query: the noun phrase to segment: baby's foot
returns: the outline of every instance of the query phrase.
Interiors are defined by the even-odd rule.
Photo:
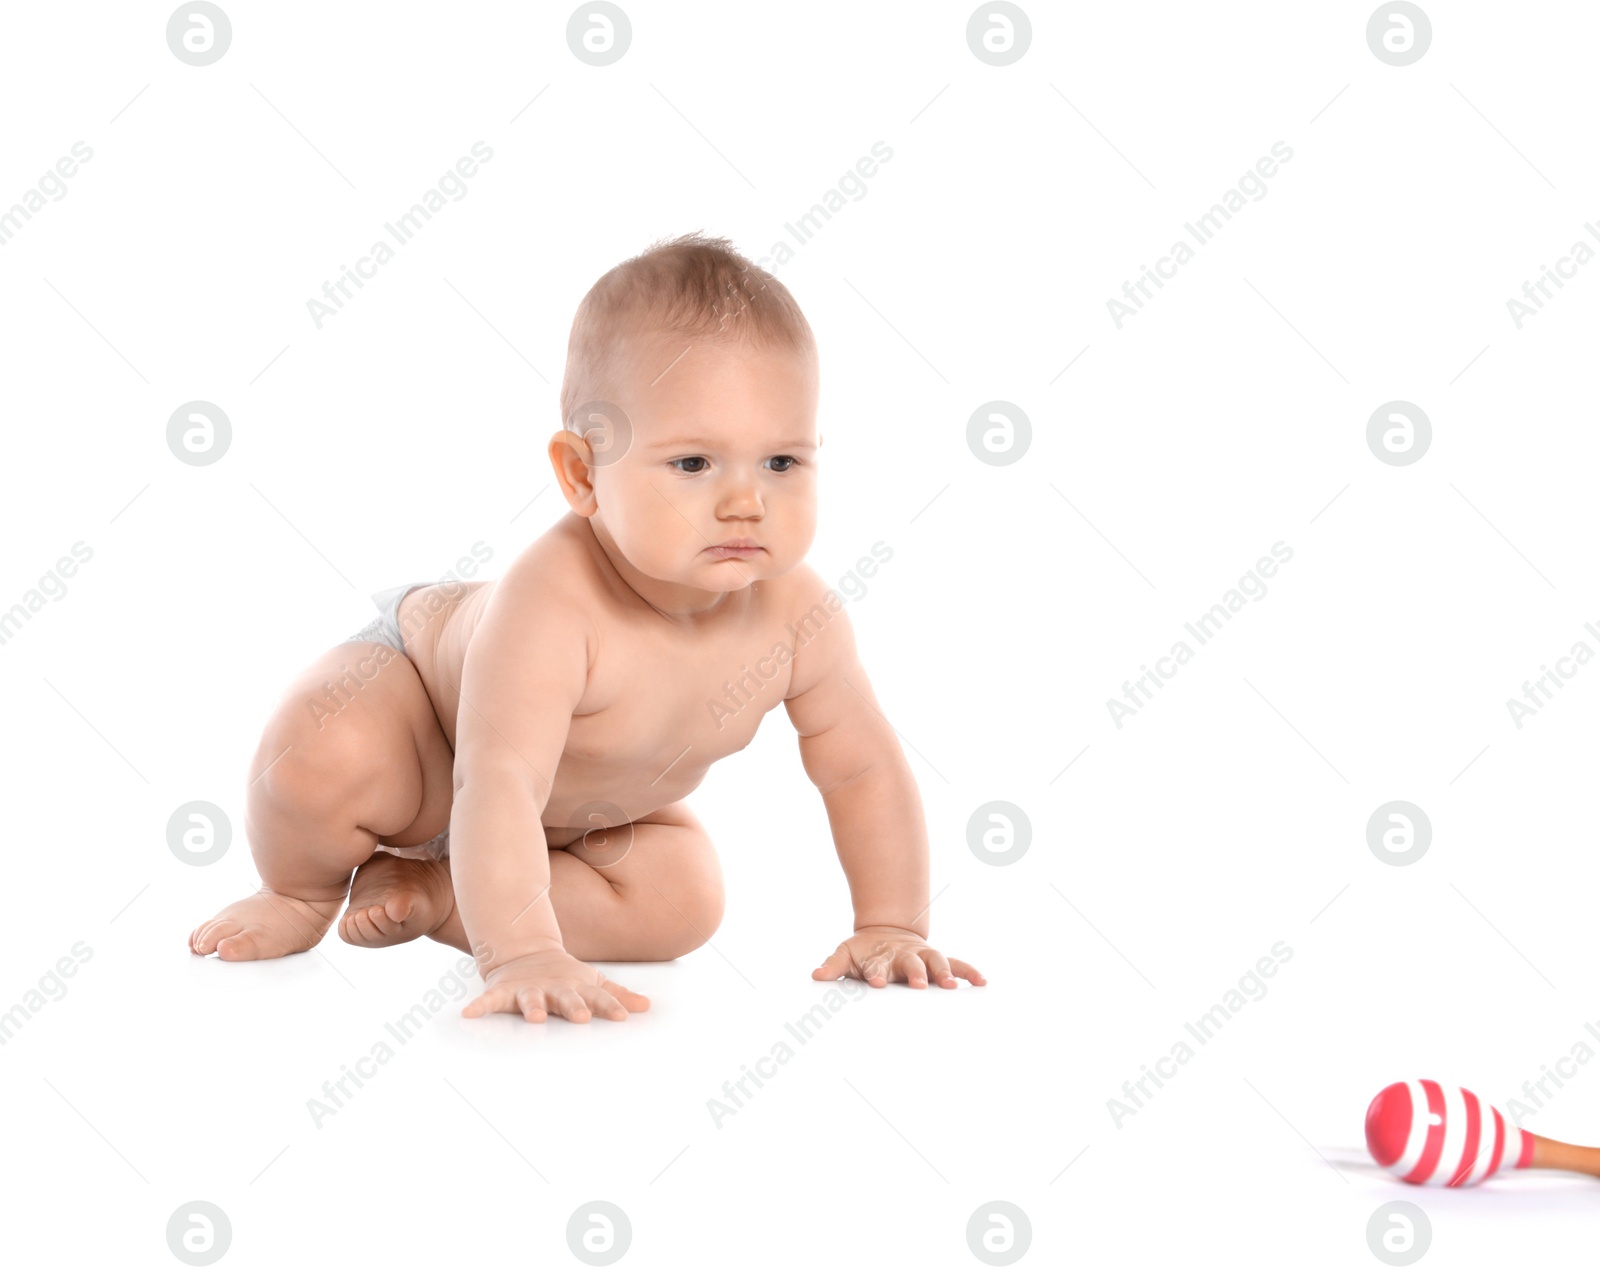
[[[205,956],[215,951],[222,960],[231,961],[275,958],[307,950],[321,941],[339,908],[339,900],[320,902],[299,899],[263,888],[258,893],[232,904],[194,930],[188,943],[192,952]]]
[[[352,885],[348,906],[339,923],[339,936],[355,946],[380,947],[398,944],[431,934],[447,920],[454,909],[453,889],[448,867],[440,861],[403,858],[380,850],[357,870]]]

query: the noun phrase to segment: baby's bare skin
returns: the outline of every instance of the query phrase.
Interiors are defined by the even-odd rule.
[[[586,835],[577,812],[587,804],[606,803],[622,810],[621,823],[644,823],[697,788],[714,762],[749,745],[764,716],[783,701],[793,680],[792,667],[767,658],[776,643],[796,641],[783,628],[822,602],[827,588],[809,569],[752,585],[698,632],[656,630],[661,618],[621,584],[583,517],[569,513],[544,536],[549,564],[522,574],[577,597],[592,612],[599,645],[586,693],[573,715],[542,825],[549,848],[571,847]],[[427,935],[470,951],[453,897],[449,863],[379,854],[357,872],[339,932],[347,943],[383,947]],[[398,616],[406,646],[451,749],[455,751],[462,664],[485,605],[501,581],[421,587],[404,598]],[[773,674],[746,680],[756,691],[728,695],[730,681],[763,661]],[[624,846],[600,847],[597,833],[594,848],[573,852],[606,865]],[[667,665],[673,682],[660,683]]]
[[[666,958],[703,941],[722,908],[716,860],[684,801],[716,761],[749,745],[763,717],[782,701],[801,737],[801,760],[825,803],[856,911],[855,931],[812,974],[820,980],[851,974],[874,984],[984,982],[981,973],[927,946],[927,848],[919,797],[893,731],[878,709],[838,599],[803,559],[815,533],[817,376],[814,356],[648,334],[630,343],[621,397],[631,432],[619,456],[563,429],[547,447],[570,512],[522,553],[499,581],[425,587],[407,595],[398,613],[407,653],[389,677],[394,695],[367,698],[376,711],[392,699],[387,734],[409,727],[425,777],[415,818],[374,833],[376,814],[358,822],[374,844],[411,847],[451,828],[449,865],[377,854],[358,871],[340,933],[349,942],[378,946],[427,934],[477,955],[487,989],[462,1012],[619,1019],[649,1003],[582,962]],[[349,869],[302,860],[275,885],[228,908],[190,937],[192,950],[240,959],[304,950],[324,934],[349,883]],[[760,544],[738,556],[711,549],[735,538]],[[539,829],[548,850],[527,847]]]
[[[542,820],[550,846],[564,846],[584,835],[584,826],[574,826],[574,814],[586,803],[605,800],[633,813],[636,820],[678,801],[697,788],[714,762],[749,745],[764,714],[782,703],[790,688],[793,664],[777,668],[741,710],[727,704],[725,686],[784,639],[784,626],[821,601],[828,587],[808,568],[727,593],[716,612],[679,625],[651,608],[618,577],[585,517],[570,512],[525,552],[499,581],[459,584],[459,597],[434,599],[439,614],[429,617],[430,592],[451,587],[422,588],[405,597],[398,617],[404,631],[408,614],[428,623],[415,643],[409,636],[406,644],[449,745],[456,750],[464,658],[496,588],[517,591],[513,602],[539,606],[554,594],[584,609],[592,623],[593,655],[585,688],[573,713]],[[729,712],[719,725],[707,703],[722,701]],[[725,561],[720,568],[738,568],[738,561]]]

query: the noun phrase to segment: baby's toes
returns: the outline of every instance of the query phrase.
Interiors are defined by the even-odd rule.
[[[227,961],[251,960],[262,958],[258,931],[240,930],[237,923],[227,922],[209,936],[216,939],[215,949],[220,959]]]
[[[208,955],[217,948],[219,940],[235,932],[240,928],[237,922],[221,920],[214,918],[203,923],[192,932],[190,940],[191,951],[201,955]]]
[[[415,893],[407,891],[399,893],[388,898],[383,905],[372,908],[376,920],[386,918],[390,928],[388,932],[397,932],[404,922],[410,918],[415,911],[417,897]]]
[[[383,903],[348,909],[340,925],[340,938],[354,946],[371,947],[383,947],[402,940],[400,923],[390,918]]]
[[[365,906],[348,908],[339,921],[339,934],[342,940],[357,945],[362,945],[370,942],[376,931],[368,915],[371,909]]]
[[[374,904],[368,907],[357,918],[364,923],[365,930],[378,937],[389,938],[401,931],[401,919],[394,917],[391,913],[399,901],[391,899],[385,903]],[[408,912],[410,905],[408,900],[404,906]]]

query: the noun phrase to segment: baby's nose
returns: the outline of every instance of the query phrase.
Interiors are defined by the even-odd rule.
[[[720,510],[725,514],[747,515],[760,514],[762,507],[761,495],[754,482],[749,480],[739,480],[723,490],[720,500]]]

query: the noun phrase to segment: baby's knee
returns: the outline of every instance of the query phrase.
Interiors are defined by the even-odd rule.
[[[724,914],[725,896],[720,874],[703,880],[692,888],[686,912],[687,919],[695,931],[696,941],[693,946],[697,947],[709,940],[719,927]]]
[[[359,791],[370,787],[380,774],[373,753],[382,751],[365,729],[352,725],[319,729],[305,724],[287,725],[277,718],[264,732],[251,766],[247,795],[255,811],[270,818],[317,819],[342,811]]]
[[[725,899],[720,870],[712,870],[709,874],[699,873],[665,893],[654,896],[660,908],[657,923],[659,934],[659,959],[672,959],[686,954],[706,944],[719,927],[724,913]]]
[[[265,734],[251,767],[247,792],[252,803],[262,808],[283,812],[311,812],[322,809],[322,802],[338,794],[333,788],[339,768],[300,735],[269,729]]]

